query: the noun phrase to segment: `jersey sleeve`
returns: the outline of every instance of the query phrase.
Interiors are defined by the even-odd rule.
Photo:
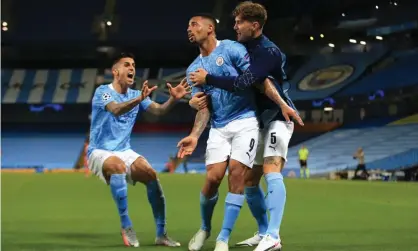
[[[250,64],[250,58],[246,48],[241,44],[237,42],[233,42],[230,47],[229,50],[230,57],[232,64],[238,68],[243,72],[249,68]]]
[[[115,101],[115,99],[110,91],[111,90],[107,90],[102,86],[101,86],[96,89],[92,102],[93,104],[93,106],[103,109],[105,109],[106,105],[110,103]]]
[[[244,70],[243,73],[238,76],[215,76],[208,74],[206,78],[207,84],[212,85],[216,87],[230,91],[236,91],[245,89],[253,86],[265,80],[270,74],[270,73],[274,68],[282,65],[282,61],[280,51],[275,48],[264,48],[257,50],[253,56],[253,59],[248,69]]]

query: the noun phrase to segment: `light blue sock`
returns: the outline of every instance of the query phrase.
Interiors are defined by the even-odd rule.
[[[210,232],[211,230],[211,221],[213,214],[214,209],[218,199],[218,194],[216,194],[211,198],[206,198],[201,192],[200,195],[200,202],[201,216],[202,224],[201,229],[205,231]]]
[[[222,241],[228,243],[230,235],[232,231],[234,225],[239,215],[241,208],[244,203],[245,197],[244,195],[238,194],[228,193],[225,200],[225,210],[223,222],[222,229],[217,238],[217,241]]]
[[[158,180],[153,180],[146,185],[147,191],[148,200],[151,205],[153,213],[156,226],[156,233],[157,237],[160,237],[166,234],[166,204],[164,195],[160,184]]]
[[[270,219],[267,231],[267,235],[268,234],[277,239],[279,232],[281,223],[283,216],[286,199],[286,189],[283,181],[283,177],[281,173],[270,173],[265,175],[267,183],[267,189],[268,193],[267,198],[267,204],[270,214]]]
[[[110,186],[113,198],[117,206],[120,218],[122,228],[126,228],[132,226],[132,223],[129,217],[128,213],[127,190],[126,174],[112,174],[110,178]]]
[[[267,208],[265,200],[265,195],[261,187],[262,186],[254,186],[252,187],[246,187],[245,190],[245,194],[248,205],[253,216],[256,220],[258,225],[258,231],[259,235],[265,235],[266,232],[268,227],[268,223]]]

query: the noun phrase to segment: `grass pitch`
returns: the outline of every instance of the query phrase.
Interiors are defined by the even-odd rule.
[[[286,209],[281,231],[284,246],[283,251],[349,251],[401,251],[418,250],[418,183],[393,183],[286,179],[287,193]],[[1,194],[2,210],[1,234],[2,240],[2,250],[102,250],[126,250],[119,234],[119,218],[108,187],[94,177],[86,178],[81,174],[10,174],[2,174]],[[182,243],[180,250],[187,250],[188,241],[199,227],[199,192],[203,181],[204,175],[168,175],[160,175],[167,201],[168,230],[170,235]],[[141,243],[140,250],[163,250],[168,248],[153,246],[155,231],[151,210],[146,197],[144,185],[139,184],[135,187],[129,186],[129,211]],[[257,230],[255,222],[245,204],[232,234],[231,245],[250,236]],[[212,235],[203,250],[213,250],[217,234],[221,226],[226,188],[225,182],[221,190],[221,195],[214,214]],[[233,250],[252,250],[255,248],[233,248]]]

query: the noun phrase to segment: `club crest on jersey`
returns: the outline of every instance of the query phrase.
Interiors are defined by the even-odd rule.
[[[223,57],[220,56],[216,58],[216,65],[218,66],[222,66],[224,64],[224,60]]]
[[[102,96],[102,100],[104,101],[108,101],[111,97],[112,96],[108,93],[103,93]]]

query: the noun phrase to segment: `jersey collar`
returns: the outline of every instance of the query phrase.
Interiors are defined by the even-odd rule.
[[[219,40],[217,40],[216,45],[217,48],[220,44],[222,42]],[[199,57],[202,58],[202,56],[200,53]]]

